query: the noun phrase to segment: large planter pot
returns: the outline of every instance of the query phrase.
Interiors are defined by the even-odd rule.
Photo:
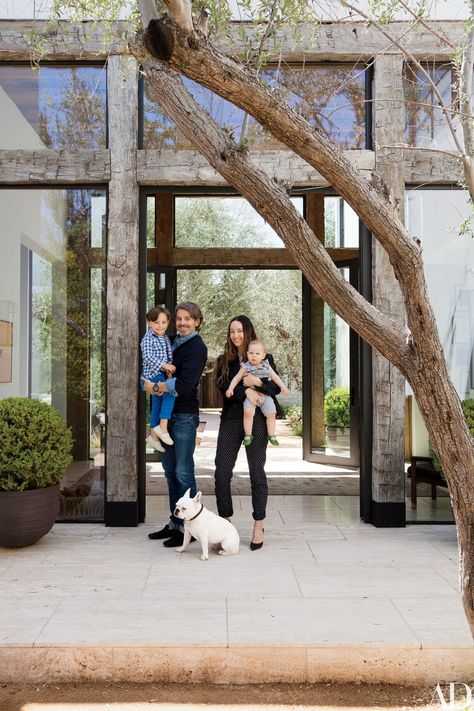
[[[18,492],[14,491],[0,491],[0,545],[5,547],[16,548],[32,545],[51,530],[59,512],[59,484],[49,487]]]

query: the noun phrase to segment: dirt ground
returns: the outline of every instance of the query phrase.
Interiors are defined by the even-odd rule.
[[[433,711],[443,708],[433,687],[415,688],[411,687],[325,684],[307,685],[281,685],[277,684],[216,686],[196,684],[179,685],[108,683],[16,685],[2,683],[0,687],[0,711],[146,711],[224,711],[229,708],[235,711],[281,711],[285,710],[316,711],[366,711],[374,709],[381,711]]]

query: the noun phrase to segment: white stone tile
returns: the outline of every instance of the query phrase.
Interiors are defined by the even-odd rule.
[[[139,563],[120,565],[116,564],[102,565],[91,565],[70,563],[54,565],[25,565],[17,564],[11,567],[1,578],[2,594],[10,594],[21,591],[32,593],[36,592],[43,595],[53,592],[60,592],[66,595],[75,594],[79,592],[92,592],[100,590],[117,591],[124,591],[138,593],[142,591],[150,570],[150,564],[143,564]]]
[[[145,598],[113,594],[81,595],[63,600],[51,617],[36,640],[36,645],[112,645],[207,644],[226,644],[227,639],[226,618],[226,602],[223,596],[219,599],[201,597],[198,601],[185,592],[181,594],[175,589],[175,595],[156,595]]]
[[[408,625],[389,600],[379,599],[372,600],[348,597],[308,599],[284,598],[244,599],[228,599],[229,644],[272,644],[307,645],[336,644],[344,640],[344,644],[361,644],[372,643],[377,644],[390,639],[393,644],[416,643],[416,637]]]
[[[186,579],[177,580],[176,576],[167,576],[157,572],[154,565],[148,579],[143,593],[144,597],[155,594],[159,590],[161,594],[165,593],[171,595],[176,593],[177,586],[189,584],[196,591],[202,590],[215,595],[221,594],[229,597],[233,597],[251,594],[272,594],[276,596],[300,595],[299,588],[292,570],[291,566],[282,564],[265,566],[263,557],[257,558],[258,554],[262,551],[249,551],[248,566],[234,564],[235,556],[219,556],[215,554],[209,557],[209,561],[201,561],[199,550],[182,554],[190,559],[185,562]]]
[[[399,563],[413,563],[422,562],[426,564],[441,563],[449,563],[448,559],[429,542],[397,541],[381,540],[376,538],[367,543],[365,539],[328,541],[310,540],[309,544],[318,562],[330,562],[337,559],[342,563],[348,562],[374,565],[374,561],[381,561],[384,566]]]
[[[23,593],[8,595],[1,594],[0,617],[0,646],[23,645],[33,645],[36,638],[57,608],[62,598],[61,596],[54,593],[45,597]]]
[[[370,598],[400,596],[421,597],[436,595],[452,595],[453,589],[430,565],[411,564],[376,565],[376,563],[363,565],[346,562],[342,565],[337,559],[331,563],[324,562],[310,566],[302,566],[296,562],[293,566],[303,597],[324,597],[330,592],[335,597],[365,597]]]
[[[448,596],[438,595],[424,598],[416,597],[407,598],[393,597],[393,603],[419,640],[425,645],[437,644],[447,646],[472,644],[472,638],[463,608],[460,594],[453,594]]]

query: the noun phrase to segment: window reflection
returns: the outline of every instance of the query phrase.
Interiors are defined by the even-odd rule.
[[[6,149],[33,149],[37,148],[72,149],[106,147],[106,71],[104,66],[90,65],[64,66],[50,66],[43,64],[35,71],[28,65],[4,65],[0,65],[0,109],[4,126],[0,138],[0,147]]]
[[[406,106],[405,113],[405,141],[411,146],[446,148],[454,147],[454,142],[445,117],[439,106],[439,101],[429,80],[421,70],[408,64],[404,67],[403,83]],[[445,104],[448,108],[452,108],[452,85],[453,81],[451,64],[426,64],[422,65],[442,97]],[[454,126],[458,124],[457,118],[453,116]]]
[[[271,227],[256,211],[245,198],[237,197],[195,197],[175,197],[175,247],[192,248],[229,248],[233,247],[262,248],[284,248],[284,243]],[[298,211],[303,214],[303,197],[293,197],[291,200]]]
[[[341,146],[348,149],[365,149],[366,109],[365,86],[366,82],[366,68],[350,65],[292,67],[288,66],[265,69],[261,74],[263,81],[280,94],[288,105],[309,121],[312,126],[321,131]],[[253,150],[268,150],[282,148],[281,144],[251,117],[247,116],[242,110],[191,80],[184,79],[185,85],[199,103],[219,125],[231,131],[238,142],[244,136]],[[190,149],[194,147],[179,132],[172,121],[163,114],[153,98],[145,81],[144,102],[144,148],[160,148]]]
[[[0,385],[0,397],[27,396],[45,401],[57,409],[71,428],[74,441],[73,454],[74,460],[61,482],[61,520],[102,520],[104,504],[105,366],[105,191],[96,189],[72,189],[10,190],[0,190],[0,203],[2,218],[6,227],[2,237],[2,259],[0,263],[0,283],[9,301],[18,305],[14,322],[13,374],[12,383]]]

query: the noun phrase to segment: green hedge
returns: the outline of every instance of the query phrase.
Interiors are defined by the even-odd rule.
[[[17,397],[0,400],[0,490],[18,491],[48,487],[59,482],[71,462],[72,438],[71,432],[58,412],[47,404],[37,400]]]
[[[350,427],[350,396],[349,387],[336,387],[329,391],[324,398],[324,414],[326,427],[337,427],[342,429],[346,429]]]

